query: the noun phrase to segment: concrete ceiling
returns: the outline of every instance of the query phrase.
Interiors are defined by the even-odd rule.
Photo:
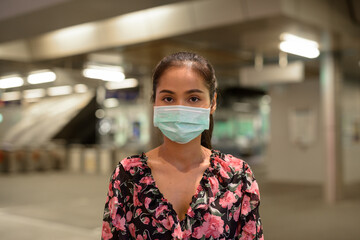
[[[130,1],[122,0],[37,0],[0,0],[0,43],[8,41],[32,37],[52,31],[75,25],[102,20],[113,17],[140,10],[181,1],[175,0],[132,0]]]
[[[336,40],[330,49],[321,49],[325,51],[331,50],[343,53],[345,64],[350,72],[355,75],[359,73],[360,45],[360,3],[355,1],[317,0],[319,1],[301,0],[228,0],[225,6],[223,0],[172,1],[166,0],[135,0],[131,1],[119,0],[33,0],[31,6],[27,0],[2,0],[0,4],[0,60],[0,74],[22,70],[24,71],[41,66],[80,69],[88,53],[97,52],[113,53],[121,55],[122,63],[127,65],[130,72],[149,71],[154,64],[166,54],[179,50],[191,50],[199,52],[209,58],[221,74],[236,78],[240,66],[252,64],[256,53],[261,52],[267,61],[272,62],[277,61],[279,38],[280,33],[287,31],[318,41],[321,48],[321,36],[324,31],[330,32]],[[88,23],[94,24],[104,34],[94,40],[90,36],[76,51],[50,47],[46,48],[46,44],[52,44],[53,34],[69,27]],[[111,28],[109,33],[104,31],[104,27],[117,21],[126,21],[133,14],[162,8],[168,10],[173,14],[166,17],[158,13],[151,18],[151,31],[142,25],[137,29],[130,25],[120,30]],[[316,60],[306,62],[309,67],[318,65]],[[141,29],[148,31],[145,38],[142,34]],[[76,45],[73,38],[67,41]],[[130,41],[123,40],[131,35]]]

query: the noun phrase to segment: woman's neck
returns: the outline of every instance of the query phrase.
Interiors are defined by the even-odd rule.
[[[180,171],[184,171],[185,172],[197,167],[205,161],[208,161],[209,156],[211,152],[210,150],[200,145],[201,135],[188,143],[184,144],[180,144],[175,142],[170,141],[170,140],[165,138],[163,144],[159,148],[159,157],[163,160],[167,162],[175,167]]]

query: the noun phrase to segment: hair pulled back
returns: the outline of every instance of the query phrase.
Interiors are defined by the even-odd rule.
[[[214,69],[208,60],[201,56],[195,53],[189,52],[178,52],[167,56],[162,59],[157,65],[154,70],[152,78],[153,85],[151,101],[155,103],[156,93],[156,89],[158,85],[160,77],[164,74],[165,71],[171,67],[175,67],[188,66],[192,69],[198,73],[203,77],[205,85],[208,88],[210,96],[210,101],[212,102],[214,98],[217,88],[217,82]],[[212,114],[210,114],[210,125],[208,130],[204,130],[201,136],[201,145],[207,148],[212,149],[211,140],[214,123]]]

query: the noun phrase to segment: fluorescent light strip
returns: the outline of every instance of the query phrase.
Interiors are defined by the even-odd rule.
[[[107,98],[109,99],[105,99],[103,103],[106,108],[111,108],[116,107],[120,104],[119,103],[118,99],[114,98]]]
[[[300,37],[297,36],[292,34],[286,33],[282,33],[280,37],[283,41],[295,42],[301,45],[313,46],[314,47],[318,48],[319,46],[317,42],[312,40],[307,39]]]
[[[84,84],[76,84],[74,87],[74,91],[77,93],[84,93],[88,91],[88,87]]]
[[[83,75],[88,78],[97,79],[99,79],[105,81],[123,81],[125,78],[125,76],[122,68],[118,66],[102,65],[87,65],[85,69],[83,71]]]
[[[3,89],[18,87],[22,86],[24,83],[23,79],[21,77],[14,75],[10,76],[2,77],[0,80],[0,88]]]
[[[303,38],[290,34],[286,33],[282,33],[284,34],[281,34],[280,38],[285,40],[281,42],[279,46],[280,50],[289,53],[297,55],[308,58],[315,58],[319,56],[320,54],[318,47],[319,46],[317,42]]]
[[[43,70],[39,71],[33,72],[28,76],[27,81],[31,84],[39,84],[43,83],[52,82],[56,80],[56,74],[53,72],[49,70]]]
[[[2,93],[1,98],[2,101],[14,101],[19,100],[21,99],[21,95],[20,91],[16,91],[12,92],[6,92]]]
[[[72,87],[67,85],[66,86],[62,86],[52,87],[47,89],[47,92],[49,96],[55,96],[66,95],[72,93]]]
[[[128,79],[123,80],[125,81],[117,82],[109,82],[105,84],[105,87],[110,90],[120,89],[129,88],[133,88],[137,86],[138,86],[138,80],[134,78],[130,78]]]
[[[23,93],[23,97],[26,99],[40,98],[45,96],[45,89],[31,89],[27,90],[24,90]]]

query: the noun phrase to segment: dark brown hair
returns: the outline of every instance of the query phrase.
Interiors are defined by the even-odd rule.
[[[158,85],[159,80],[165,71],[171,67],[178,67],[187,65],[197,72],[203,77],[205,85],[206,85],[209,91],[210,97],[210,101],[212,102],[217,89],[217,82],[214,69],[208,60],[201,56],[195,53],[189,52],[177,52],[163,58],[157,65],[154,70],[152,79],[153,83],[152,96],[152,102],[155,102],[156,94],[156,89]],[[214,123],[212,113],[210,116],[210,124],[209,129],[204,131],[201,136],[201,145],[207,148],[212,149],[211,140],[213,128]]]

